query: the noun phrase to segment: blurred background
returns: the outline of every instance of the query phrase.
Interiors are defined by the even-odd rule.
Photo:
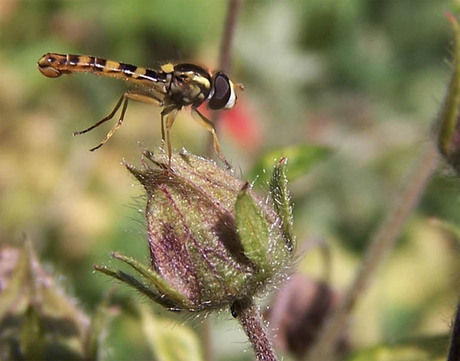
[[[223,112],[218,131],[224,153],[242,179],[256,180],[251,170],[260,158],[276,147],[295,145],[322,145],[331,151],[307,173],[290,183],[294,209],[294,223],[300,249],[313,240],[330,247],[331,269],[326,270],[320,254],[315,248],[299,257],[299,272],[316,280],[327,277],[339,291],[349,284],[371,234],[389,206],[424,146],[433,136],[432,127],[448,84],[453,35],[444,12],[460,5],[451,1],[378,1],[356,0],[261,1],[243,1],[235,38],[231,78],[246,85],[233,111]],[[120,163],[123,159],[138,165],[142,147],[157,150],[161,143],[159,107],[131,101],[122,128],[97,152],[87,151],[101,141],[114,122],[74,138],[71,131],[84,129],[109,113],[125,88],[124,82],[80,73],[55,79],[43,77],[35,66],[38,59],[46,52],[89,54],[155,69],[165,62],[194,62],[215,70],[218,63],[220,42],[226,9],[226,1],[84,0],[1,0],[0,13],[0,244],[18,244],[26,237],[31,239],[42,260],[63,277],[62,283],[89,313],[111,286],[109,279],[93,274],[92,265],[108,263],[111,250],[144,259],[148,256],[143,225],[142,190]],[[405,336],[447,334],[459,290],[458,241],[439,224],[460,225],[459,181],[441,166],[394,252],[379,273],[379,277],[359,303],[348,331],[353,347],[364,347]],[[108,360],[152,359],[146,341],[136,335],[137,323],[126,314],[114,320],[108,333]],[[244,335],[228,313],[211,320],[218,360],[250,360],[252,356]],[[173,148],[205,155],[209,134],[185,111],[181,112],[172,130]],[[134,302],[146,302],[122,287],[118,293]]]

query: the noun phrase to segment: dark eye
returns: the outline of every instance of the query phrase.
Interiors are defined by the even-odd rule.
[[[232,89],[231,87],[229,78],[223,73],[217,73],[214,78],[214,82],[213,87],[214,92],[208,103],[208,107],[213,110],[224,108],[227,104],[230,98],[232,93]]]

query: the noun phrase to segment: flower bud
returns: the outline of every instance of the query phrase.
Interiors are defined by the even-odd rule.
[[[265,314],[266,319],[270,322],[275,347],[291,354],[297,360],[302,360],[315,342],[328,317],[335,311],[340,301],[341,295],[326,283],[321,281],[316,281],[299,274],[294,274],[290,278],[277,293],[269,309]],[[337,354],[342,354],[349,350],[349,340],[346,328],[332,347]]]
[[[276,281],[284,278],[291,261],[294,248],[294,240],[291,234],[291,216],[286,187],[285,160],[281,161],[275,168],[271,183],[271,199],[264,200],[256,195],[248,185],[235,177],[230,172],[220,168],[210,161],[191,154],[173,154],[170,164],[167,155],[145,152],[142,170],[126,163],[128,169],[144,187],[147,193],[146,222],[150,254],[150,264],[147,268],[131,258],[116,253],[112,256],[127,264],[143,277],[141,281],[124,272],[96,266],[96,269],[118,279],[140,291],[154,301],[171,310],[182,310],[195,311],[219,309],[231,306],[234,302],[252,297],[263,292]]]

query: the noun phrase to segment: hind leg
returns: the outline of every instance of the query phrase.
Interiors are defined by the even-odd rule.
[[[130,99],[146,103],[153,103],[158,105],[162,105],[162,100],[152,95],[147,96],[143,94],[139,94],[135,92],[127,92],[122,95],[113,109],[110,114],[86,129],[79,131],[73,133],[74,136],[79,135],[86,133],[108,121],[112,119],[120,107],[122,107],[121,113],[118,121],[114,127],[109,131],[104,139],[100,144],[95,147],[91,148],[90,151],[96,150],[106,143],[118,129],[122,124],[124,120],[129,99]]]

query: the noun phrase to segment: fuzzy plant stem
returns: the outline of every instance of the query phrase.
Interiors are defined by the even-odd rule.
[[[378,268],[394,246],[403,228],[423,194],[427,183],[438,163],[438,153],[434,145],[430,143],[420,158],[416,167],[402,192],[395,198],[396,202],[372,237],[371,241],[353,282],[345,294],[337,310],[326,323],[319,336],[317,342],[309,354],[308,361],[323,361],[330,360],[333,349],[337,339],[343,330],[352,311],[358,299],[362,297],[365,291],[375,277]]]
[[[457,308],[454,321],[453,322],[451,333],[451,342],[448,356],[447,361],[455,361],[460,360],[460,300],[457,305]]]
[[[277,361],[277,358],[271,342],[268,337],[268,333],[260,316],[258,309],[253,302],[249,300],[245,302],[235,302],[231,310],[240,323],[250,342],[251,343],[255,353],[257,361]]]

